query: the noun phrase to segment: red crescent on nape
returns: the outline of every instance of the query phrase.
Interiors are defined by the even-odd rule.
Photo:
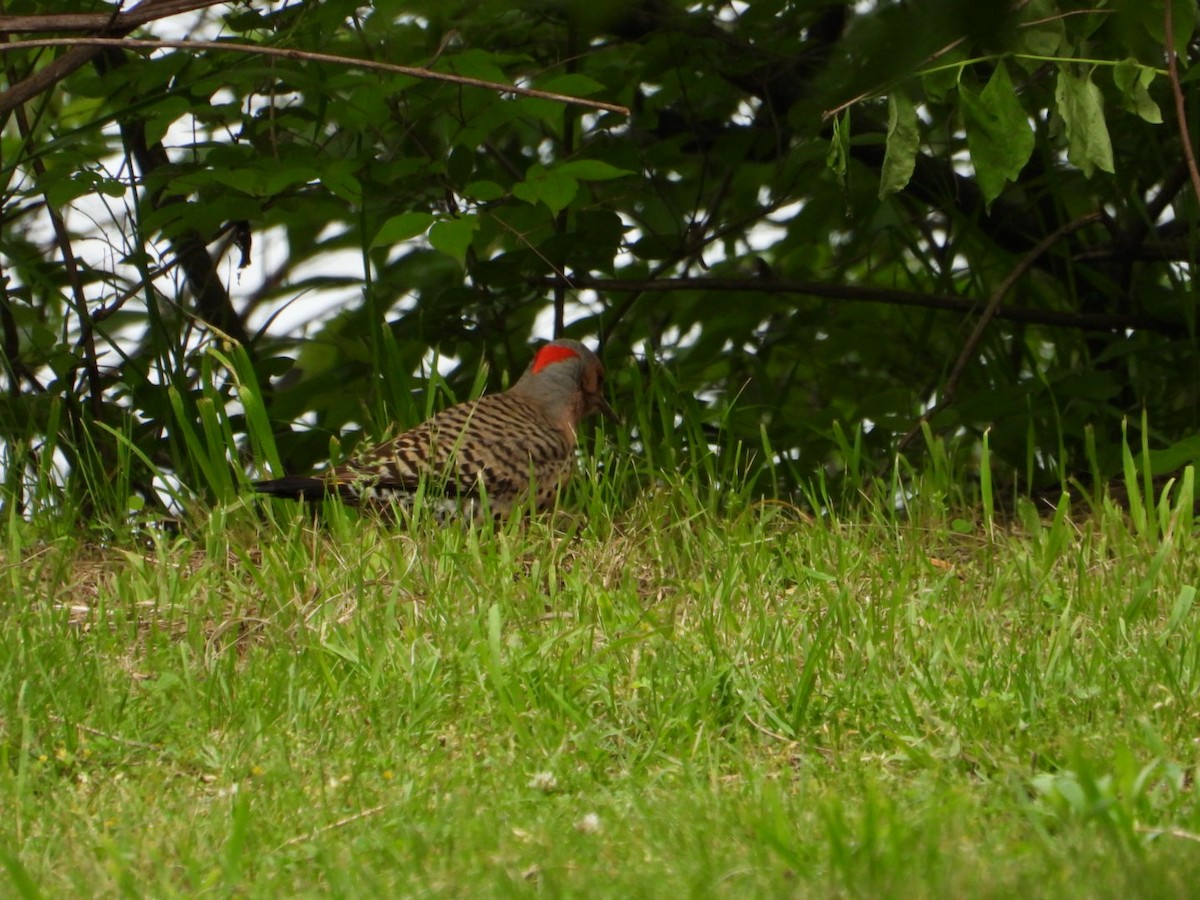
[[[568,347],[553,345],[547,345],[536,354],[532,368],[532,373],[537,373],[550,364],[573,358],[578,358],[579,354],[574,350]]]

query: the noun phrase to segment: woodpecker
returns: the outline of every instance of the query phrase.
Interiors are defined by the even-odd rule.
[[[597,411],[615,422],[619,420],[602,393],[605,370],[597,356],[579,341],[560,338],[541,347],[520,379],[509,390],[452,406],[419,425],[337,467],[312,476],[290,476],[253,483],[255,490],[263,494],[314,501],[333,496],[367,507],[409,509],[422,482],[426,496],[440,518],[464,514],[477,519],[485,506],[492,515],[503,516],[522,503],[541,511],[551,507],[574,467],[578,424]]]

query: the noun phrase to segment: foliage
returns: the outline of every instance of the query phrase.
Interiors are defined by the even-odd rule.
[[[167,19],[196,2],[162,0],[122,12],[92,0],[25,0],[8,15],[67,14],[50,33],[168,38],[184,33],[240,45],[160,49],[20,45],[18,33],[2,51],[10,89],[0,100],[4,286],[0,311],[5,396],[0,405],[5,494],[14,509],[109,509],[192,496],[229,497],[245,467],[276,467],[264,441],[251,448],[247,386],[276,437],[281,467],[302,470],[328,457],[333,437],[418,419],[426,403],[412,399],[441,354],[447,391],[461,396],[485,362],[494,387],[526,362],[530,337],[551,330],[602,338],[618,395],[631,402],[635,356],[669,368],[681,394],[702,398],[713,446],[756,448],[758,463],[780,461],[779,489],[846,465],[846,434],[876,466],[936,403],[929,426],[969,458],[988,427],[998,478],[1033,488],[1079,476],[1119,474],[1122,424],[1154,423],[1147,446],[1180,464],[1194,455],[1183,439],[1197,428],[1196,201],[1164,59],[1164,0],[876,3],[758,0],[750,4],[645,0],[600,4],[400,0],[215,4]],[[307,52],[398,64],[628,106],[629,114],[330,60]],[[1187,121],[1200,121],[1191,85],[1196,13],[1193,0],[1172,0],[1173,40]],[[668,414],[639,438],[649,447],[674,425]]]

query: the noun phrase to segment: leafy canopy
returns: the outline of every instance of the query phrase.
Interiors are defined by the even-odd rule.
[[[223,4],[162,0],[128,8],[92,0],[29,0],[8,6],[3,152],[0,442],[10,503],[114,505],[232,494],[243,467],[305,469],[329,457],[332,436],[416,421],[429,407],[414,397],[435,351],[450,361],[444,386],[461,397],[485,362],[493,388],[527,362],[531,338],[551,331],[602,339],[618,399],[633,391],[635,353],[668,366],[675,390],[701,398],[716,447],[749,446],[791,479],[840,468],[851,452],[882,462],[923,415],[965,455],[989,427],[994,459],[1026,487],[1119,471],[1122,421],[1152,423],[1147,444],[1182,459],[1198,423],[1194,280],[1196,204],[1164,51],[1174,50],[1185,117],[1200,119],[1190,91],[1196,11],[1193,1],[978,3],[967,0],[863,4],[770,0],[729,4],[651,0],[596,4],[386,0]],[[439,79],[411,69],[605,103],[605,108]],[[186,34],[203,46],[131,46]],[[71,43],[98,34],[128,46]]]

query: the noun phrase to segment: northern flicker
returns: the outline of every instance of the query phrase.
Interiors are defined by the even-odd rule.
[[[604,369],[598,357],[579,341],[559,339],[540,348],[522,377],[507,391],[450,407],[414,428],[329,471],[313,476],[287,476],[253,484],[257,492],[312,501],[332,496],[367,506],[407,509],[422,482],[425,496],[439,516],[462,514],[477,518],[483,507],[482,498],[492,515],[505,515],[517,504],[527,503],[539,510],[552,506],[561,486],[567,481],[574,466],[577,427],[584,418],[598,411],[616,422],[617,417],[602,395]]]

